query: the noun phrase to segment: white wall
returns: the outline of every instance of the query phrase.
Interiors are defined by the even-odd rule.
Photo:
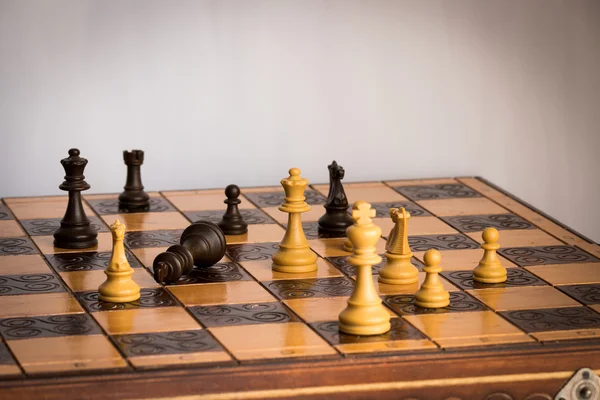
[[[59,163],[70,147],[79,147],[90,162],[86,174],[94,192],[119,192],[125,181],[121,150],[140,147],[147,152],[142,178],[148,190],[217,187],[235,182],[241,185],[276,185],[291,166],[298,166],[312,182],[327,181],[326,165],[334,158],[347,169],[347,181],[465,175],[481,175],[593,238],[600,241],[600,2],[579,0],[325,1],[295,0],[252,1],[0,0],[0,196],[56,194],[64,174]]]

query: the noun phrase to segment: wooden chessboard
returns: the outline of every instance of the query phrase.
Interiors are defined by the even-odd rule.
[[[337,318],[352,291],[355,269],[347,263],[342,239],[322,239],[317,234],[317,220],[322,214],[329,185],[311,185],[305,194],[312,209],[301,217],[311,248],[319,255],[317,272],[297,275],[272,272],[270,259],[283,235],[287,215],[277,210],[284,197],[281,187],[244,188],[240,208],[250,228],[247,235],[228,237],[227,256],[212,268],[199,269],[170,286],[160,286],[151,277],[153,257],[178,241],[182,230],[196,220],[218,221],[224,212],[223,189],[152,193],[149,213],[118,214],[117,195],[84,195],[85,209],[99,233],[98,248],[76,251],[54,248],[52,235],[66,209],[66,197],[4,198],[0,212],[0,398],[64,399],[90,393],[95,398],[136,398],[158,396],[213,394],[245,391],[244,398],[279,398],[301,393],[322,398],[478,397],[501,392],[510,398],[523,398],[532,393],[552,397],[578,367],[600,367],[600,247],[478,177],[428,180],[345,183],[349,201],[366,200],[378,211],[375,221],[386,237],[392,226],[388,208],[404,206],[410,213],[409,232],[414,264],[421,268],[424,251],[432,247],[442,252],[442,281],[451,295],[449,307],[435,310],[415,307],[413,296],[419,285],[396,286],[377,283],[378,266],[373,267],[373,280],[393,319],[390,333],[373,337],[359,337],[338,333]],[[99,302],[97,290],[111,253],[111,238],[107,226],[118,218],[127,225],[126,246],[135,279],[142,288],[141,300],[125,304]],[[505,284],[479,284],[472,281],[471,272],[483,255],[479,246],[483,229],[491,225],[500,231],[500,259],[509,272]],[[384,254],[385,236],[378,243],[378,252]]]

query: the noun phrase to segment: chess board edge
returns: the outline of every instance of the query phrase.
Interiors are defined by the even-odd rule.
[[[300,393],[317,398],[351,398],[351,392],[379,398],[402,398],[406,397],[443,398],[454,396],[458,398],[488,397],[510,386],[513,398],[525,398],[536,393],[551,399],[576,369],[589,366],[600,373],[600,339],[583,339],[532,348],[516,345],[459,348],[440,352],[416,351],[400,353],[387,352],[361,357],[278,359],[257,363],[175,366],[163,369],[145,370],[95,371],[61,375],[38,375],[25,378],[0,377],[0,398],[40,398],[55,399],[76,398],[84,392],[93,394],[93,398],[162,398],[191,395],[247,392],[249,398],[263,398],[267,393],[274,398],[285,398]],[[476,179],[591,244],[598,244],[481,177],[455,178],[456,179]],[[108,384],[111,392],[105,390]]]

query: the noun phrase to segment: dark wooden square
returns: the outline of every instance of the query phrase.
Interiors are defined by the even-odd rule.
[[[279,190],[280,191],[249,193],[244,193],[244,196],[257,206],[262,208],[267,207],[276,207],[283,204],[285,196],[283,189]],[[315,190],[307,188],[304,193],[306,199],[305,201],[310,205],[314,205],[325,204],[327,198]]]
[[[120,212],[126,212],[124,211],[120,211],[118,207],[118,195],[115,195],[115,199],[94,199],[86,200],[92,209],[99,215],[116,214]],[[164,212],[177,211],[177,209],[171,205],[172,204],[162,197],[150,197],[150,204],[148,212]]]
[[[76,295],[83,306],[90,312],[117,310],[161,307],[176,306],[178,305],[177,301],[163,288],[141,288],[141,297],[137,300],[133,302],[123,303],[112,303],[99,300],[99,295],[97,291],[76,292]]]
[[[476,249],[480,248],[480,245],[469,237],[461,234],[443,234],[439,235],[432,235],[410,236],[408,238],[410,247],[413,252],[417,252],[426,251],[430,249],[443,250],[455,250]]]
[[[538,332],[585,329],[596,328],[600,328],[600,315],[587,307],[572,307],[505,311],[499,313],[526,333]]]
[[[221,262],[207,268],[194,268],[189,274],[185,275],[178,281],[172,285],[186,285],[200,283],[212,283],[236,281],[248,281],[253,279],[244,269],[234,262]]]
[[[4,275],[0,276],[0,296],[10,295],[31,294],[65,292],[66,290],[58,278],[52,274],[29,274],[25,275]]]
[[[59,253],[45,256],[52,268],[59,272],[87,271],[94,270],[105,270],[108,266],[112,253],[113,252],[83,252],[81,253]],[[130,250],[126,249],[126,256],[132,268],[138,268],[142,266]]]
[[[6,318],[0,320],[0,335],[6,340],[27,339],[45,337],[68,336],[79,335],[102,334],[102,331],[93,319],[87,314],[72,314],[26,317]]]
[[[211,327],[241,325],[292,322],[296,322],[300,320],[292,313],[280,302],[269,302],[265,303],[239,304],[228,304],[209,306],[200,306],[190,307],[189,310],[195,318],[207,328]]]
[[[473,270],[446,271],[441,273],[441,275],[463,290],[474,289],[499,288],[508,287],[540,286],[547,285],[547,283],[525,269],[519,268],[507,268],[507,278],[506,282],[500,283],[481,283],[473,280]]]
[[[392,188],[410,200],[414,201],[436,199],[463,198],[482,197],[479,193],[462,184],[457,183],[455,184],[417,185],[413,186],[396,186]]]
[[[156,332],[112,336],[116,344],[127,357],[150,356],[173,354],[181,354],[214,351],[224,351],[223,347],[206,330],[188,330],[184,331]]]
[[[38,250],[31,240],[31,239],[23,237],[19,237],[15,238],[0,238],[0,256],[13,255],[25,255],[38,254]]]
[[[29,236],[44,236],[53,235],[56,230],[60,227],[61,218],[52,218],[50,219],[43,219],[21,220],[19,221]],[[99,217],[92,216],[88,216],[93,229],[98,232],[109,232],[109,229]]]
[[[330,277],[332,278],[309,279],[296,279],[288,280],[266,281],[260,283],[264,286],[279,299],[283,300],[299,298],[325,297],[348,296],[352,294],[354,283],[352,280],[346,277]]]
[[[1,342],[0,343],[0,365],[16,365],[16,362],[12,356],[12,355],[5,343]]]
[[[351,277],[356,275],[356,267],[349,264],[347,260],[349,258],[346,256],[338,256],[334,257],[326,257],[326,260],[330,261],[335,267],[341,271],[346,275]],[[382,258],[382,262],[372,266],[372,275],[378,274],[380,269],[385,265],[387,260],[383,254],[379,254]],[[411,257],[411,263],[421,272],[424,264],[414,257]]]
[[[126,232],[125,235],[125,243],[130,249],[140,248],[163,247],[168,247],[175,244],[179,244],[181,235],[184,230],[179,229],[175,230],[160,230],[148,231]]]
[[[576,284],[578,285],[573,285],[557,286],[556,288],[562,291],[575,299],[580,302],[587,305],[592,304],[600,304],[600,284]]]
[[[13,220],[14,218],[7,206],[0,201],[0,220]]]
[[[263,243],[255,243],[239,244],[227,245],[227,253],[232,260],[237,262],[254,261],[261,261],[270,260],[273,254],[279,249],[279,242],[265,242]]]
[[[189,211],[183,213],[187,219],[193,222],[202,221],[207,221],[219,224],[226,210],[210,210],[208,211]],[[276,222],[267,214],[261,210],[257,209],[239,209],[240,213],[247,224],[275,224]]]
[[[550,264],[581,263],[579,262],[600,262],[600,260],[592,255],[574,246],[561,245],[555,246],[519,247],[499,249],[498,252],[515,264],[523,267],[528,266]]]
[[[504,214],[483,215],[463,216],[439,217],[444,221],[456,229],[462,232],[475,232],[482,231],[489,227],[495,228],[498,230],[511,230],[536,229],[536,226],[520,217],[511,213]]]
[[[433,308],[424,308],[414,305],[414,295],[410,294],[392,295],[384,296],[383,301],[388,306],[395,312],[401,315],[432,314],[435,313],[461,312],[484,311],[489,309],[485,305],[478,300],[464,292],[450,292],[450,303],[447,307],[431,309]]]
[[[341,344],[365,343],[382,342],[402,340],[414,340],[425,339],[425,336],[418,330],[401,318],[390,318],[391,329],[387,333],[379,335],[367,336],[360,336],[347,334],[339,331],[339,321],[318,322],[309,324],[312,328],[330,344],[335,346]]]

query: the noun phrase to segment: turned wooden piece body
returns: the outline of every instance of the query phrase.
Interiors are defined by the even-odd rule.
[[[242,202],[239,198],[241,193],[239,187],[233,184],[227,186],[225,190],[225,194],[227,198],[224,202],[227,206],[227,209],[218,225],[225,235],[241,235],[248,232],[248,225],[245,221],[238,208],[238,205]]]
[[[324,206],[326,213],[318,219],[318,230],[319,234],[325,237],[342,237],[346,236],[346,229],[353,224],[352,218],[348,213],[348,208],[349,204],[341,181],[344,177],[346,171],[334,161],[328,166],[330,181],[330,186],[327,200]]]
[[[153,262],[154,278],[158,283],[165,283],[167,284],[175,282],[185,275],[192,271],[194,266],[201,267],[210,267],[222,259],[226,250],[226,243],[225,236],[221,230],[216,224],[205,221],[199,221],[186,228],[182,234],[180,241],[180,245],[174,245],[168,248],[167,251],[158,255]]]
[[[84,158],[79,157],[80,151],[74,148],[69,150],[69,157],[61,160],[61,163],[66,173],[65,180],[59,187],[61,190],[68,191],[69,196],[67,209],[58,229],[54,233],[54,247],[73,249],[81,249],[93,247],[98,244],[97,237],[97,233],[91,225],[90,221],[87,217],[82,203],[81,191],[89,189],[90,185],[85,180],[83,173],[88,161]]]
[[[141,179],[141,166],[144,160],[144,152],[141,150],[133,150],[131,151],[123,151],[123,157],[124,161],[127,166],[127,177],[123,192],[119,196],[119,211],[124,212],[141,212],[149,210],[149,196],[144,190]]]

